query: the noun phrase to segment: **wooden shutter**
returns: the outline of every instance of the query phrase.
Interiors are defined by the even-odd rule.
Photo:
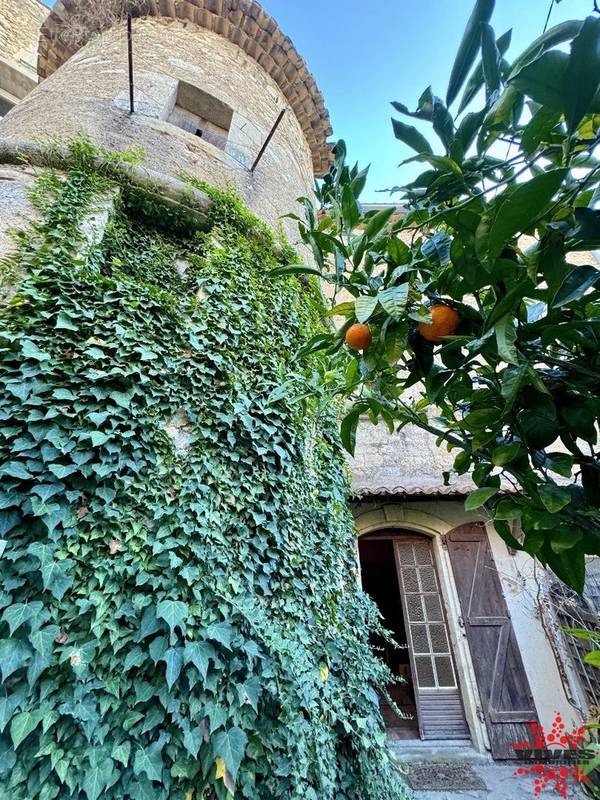
[[[528,722],[538,720],[534,703],[485,529],[482,524],[468,524],[455,529],[448,534],[446,539],[460,602],[493,756],[497,759],[511,759],[515,757],[513,743],[528,740],[530,732]]]
[[[423,739],[469,739],[469,733],[459,691],[430,539],[404,536],[395,539],[394,547],[398,577],[403,608],[420,732]]]

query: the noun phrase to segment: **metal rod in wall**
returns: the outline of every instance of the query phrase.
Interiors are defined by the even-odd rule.
[[[254,172],[259,163],[263,156],[269,144],[280,124],[286,112],[285,107],[280,113],[255,160],[251,168],[251,172]]]
[[[134,114],[134,80],[133,57],[132,16],[133,15],[129,11],[127,18],[127,30],[128,52],[129,78],[130,109],[130,114]]]

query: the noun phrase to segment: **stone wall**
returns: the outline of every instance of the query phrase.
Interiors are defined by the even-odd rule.
[[[17,64],[26,72],[30,78],[37,80],[37,53],[39,30],[44,20],[49,13],[49,9],[38,0],[2,0],[0,7],[0,60]]]
[[[296,198],[312,192],[313,172],[311,152],[299,122],[278,85],[264,71],[257,62],[231,42],[196,25],[161,18],[134,20],[136,114],[129,114],[126,37],[123,30],[113,29],[96,37],[52,75],[0,124],[0,138],[14,143],[58,137],[66,138],[85,130],[97,145],[120,151],[141,146],[146,154],[145,166],[159,174],[173,177],[186,172],[216,187],[234,186],[254,213],[275,228],[281,215],[296,210]],[[178,81],[190,83],[229,105],[234,111],[229,140],[224,151],[166,121],[174,105]],[[287,112],[254,174],[249,168],[283,107]],[[298,238],[295,224],[285,225],[293,241]]]

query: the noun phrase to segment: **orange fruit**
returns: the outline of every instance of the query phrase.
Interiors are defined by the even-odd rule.
[[[456,332],[461,320],[460,316],[456,310],[450,306],[443,304],[436,304],[431,307],[430,311],[432,319],[431,323],[419,322],[419,333],[427,340],[434,343],[440,343],[444,337],[452,335]]]
[[[346,333],[345,339],[346,343],[351,349],[359,351],[368,349],[372,342],[372,335],[370,329],[367,325],[356,323],[351,326]]]

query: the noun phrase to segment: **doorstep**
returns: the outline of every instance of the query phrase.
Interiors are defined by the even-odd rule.
[[[469,740],[458,740],[454,741],[442,740],[400,740],[388,739],[388,745],[400,763],[421,763],[431,761],[435,762],[475,764],[482,765],[490,765],[494,763],[489,753],[481,753],[474,749]]]

